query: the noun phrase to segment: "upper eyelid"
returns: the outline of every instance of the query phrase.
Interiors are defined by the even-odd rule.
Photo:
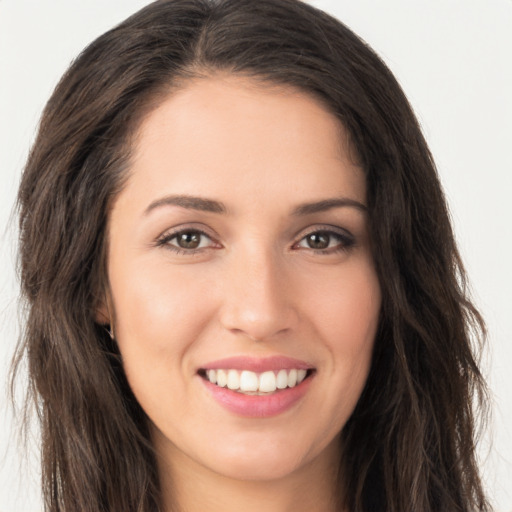
[[[154,241],[154,246],[158,248],[165,248],[178,254],[188,255],[190,256],[204,252],[204,251],[212,248],[217,249],[222,248],[222,245],[213,237],[202,229],[194,228],[183,228],[172,231],[166,230]],[[194,232],[199,234],[208,238],[209,242],[207,247],[187,248],[180,247],[177,243],[170,243],[178,236],[182,233],[186,233],[189,232]]]
[[[343,250],[347,250],[357,245],[356,237],[348,230],[338,226],[326,225],[317,225],[309,227],[311,229],[302,230],[296,238],[291,247],[291,251],[301,249],[299,246],[307,237],[316,233],[325,233],[332,237],[333,236],[338,239],[337,244],[338,248],[335,247],[319,249],[301,247],[307,251],[314,251],[315,253],[328,254]]]
[[[192,225],[186,225],[184,226],[179,226],[174,228],[170,228],[162,232],[156,239],[157,241],[165,239],[171,239],[181,233],[190,232],[196,232],[206,236],[213,241],[217,241],[219,237],[213,232],[209,229],[204,227],[200,227]]]
[[[340,227],[326,224],[317,225],[311,226],[302,230],[298,232],[295,238],[298,241],[311,234],[319,232],[323,232],[336,234],[340,236],[345,236],[352,239],[355,239],[355,237],[350,231],[345,228]]]

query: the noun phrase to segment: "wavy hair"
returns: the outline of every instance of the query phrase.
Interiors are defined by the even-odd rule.
[[[299,0],[158,0],[144,8],[88,46],[61,79],[45,109],[22,178],[18,199],[20,234],[19,268],[27,319],[14,361],[13,380],[21,361],[28,360],[29,378],[28,400],[36,404],[41,427],[42,479],[46,512],[147,512],[160,510],[158,474],[146,416],[129,389],[116,346],[97,320],[96,310],[108,292],[106,266],[108,210],[129,175],[132,142],[143,117],[158,105],[161,99],[194,78],[221,71],[246,76],[267,83],[293,86],[322,100],[346,128],[366,174],[368,205],[373,254],[382,292],[382,309],[370,374],[355,411],[342,431],[344,480],[339,486],[346,505],[353,512],[489,511],[475,459],[476,421],[485,408],[486,388],[477,364],[485,332],[483,320],[468,298],[464,271],[454,240],[447,207],[432,158],[411,107],[391,72],[367,44],[336,19]]]

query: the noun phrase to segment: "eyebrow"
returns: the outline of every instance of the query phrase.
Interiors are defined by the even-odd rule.
[[[164,206],[176,206],[189,209],[219,214],[227,214],[227,207],[220,201],[205,198],[187,195],[171,195],[159,199],[151,203],[144,212],[144,215],[148,215],[151,211]],[[352,207],[364,212],[367,212],[367,207],[360,202],[349,198],[342,197],[340,198],[331,198],[318,201],[300,204],[292,210],[292,216],[305,216],[330,210],[335,208],[348,207]]]
[[[224,204],[218,201],[204,198],[186,195],[173,195],[164,197],[153,202],[146,208],[144,214],[147,215],[152,211],[163,206],[177,206],[188,209],[221,214],[225,214],[227,210]]]
[[[341,197],[339,198],[331,198],[314,202],[305,203],[298,206],[291,212],[295,216],[304,216],[326,211],[336,208],[347,207],[352,207],[364,212],[367,212],[367,207],[360,202],[349,198]]]

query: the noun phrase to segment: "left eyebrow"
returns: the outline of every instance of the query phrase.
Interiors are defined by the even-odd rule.
[[[227,210],[224,204],[218,201],[200,197],[185,195],[172,195],[164,197],[153,202],[146,208],[144,214],[147,215],[152,211],[163,206],[177,206],[182,208],[208,212],[221,214],[225,214]]]
[[[348,207],[354,208],[367,213],[367,207],[360,202],[353,199],[341,197],[343,198],[331,198],[299,205],[292,211],[292,215],[299,216],[309,215],[330,210],[335,208]]]

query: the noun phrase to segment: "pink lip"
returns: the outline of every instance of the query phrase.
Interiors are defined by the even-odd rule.
[[[218,403],[231,412],[241,416],[252,418],[264,418],[278,415],[285,412],[304,397],[307,392],[315,375],[312,375],[293,388],[287,388],[268,395],[247,395],[225,388],[216,385],[201,377],[201,379],[207,389]]]
[[[202,382],[215,400],[229,411],[241,416],[255,418],[264,418],[278,415],[288,410],[305,396],[314,377],[314,373],[293,388],[287,388],[268,395],[248,395],[212,384],[206,379],[201,377]],[[257,358],[249,356],[237,356],[209,362],[200,368],[201,370],[218,369],[224,369],[247,370],[259,373],[267,371],[278,371],[282,369],[302,369],[306,370],[315,369],[312,365],[300,360],[283,356],[276,356],[261,358]]]
[[[205,370],[212,369],[226,369],[247,370],[259,373],[267,371],[277,371],[281,369],[291,370],[292,369],[313,369],[314,367],[304,361],[283,356],[275,356],[263,358],[258,358],[247,356],[238,356],[218,360],[210,362],[200,368]]]

